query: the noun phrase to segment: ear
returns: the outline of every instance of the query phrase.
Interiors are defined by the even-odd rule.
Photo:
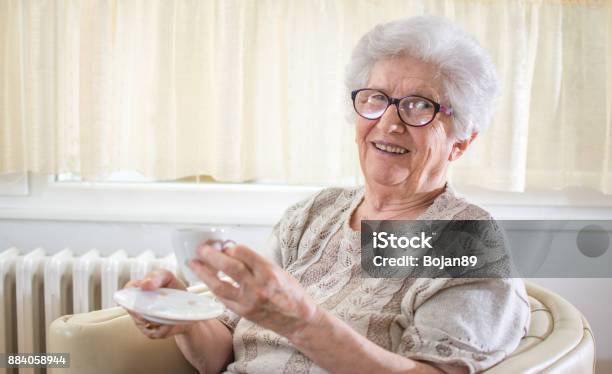
[[[468,148],[471,143],[475,140],[478,134],[477,133],[473,133],[470,138],[460,141],[454,143],[452,147],[451,152],[448,159],[450,161],[454,161],[458,159]]]

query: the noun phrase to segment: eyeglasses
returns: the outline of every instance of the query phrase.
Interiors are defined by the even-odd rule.
[[[419,127],[427,125],[432,122],[438,112],[441,112],[447,115],[452,115],[452,108],[446,107],[427,98],[419,96],[412,95],[401,98],[392,98],[388,96],[380,90],[364,88],[357,90],[351,92],[354,109],[361,117],[372,120],[382,117],[385,112],[390,105],[395,105],[400,119],[407,125],[415,127]]]

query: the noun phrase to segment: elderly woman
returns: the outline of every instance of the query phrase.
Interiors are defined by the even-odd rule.
[[[267,258],[242,245],[230,246],[219,251],[209,245],[200,246],[198,259],[189,265],[228,309],[220,318],[187,325],[168,326],[151,324],[138,315],[131,314],[142,331],[151,338],[173,337],[186,358],[199,372],[262,373],[363,373],[400,372],[410,373],[473,372],[489,368],[514,351],[529,324],[529,307],[524,286],[520,279],[506,278],[477,279],[429,278],[382,279],[362,277],[360,262],[360,220],[434,219],[455,220],[490,219],[489,213],[457,196],[447,182],[448,165],[459,158],[492,118],[492,101],[499,92],[495,69],[489,57],[473,38],[443,18],[417,17],[379,25],[362,37],[353,52],[346,80],[355,113],[357,146],[366,186],[352,189],[329,188],[289,208],[273,230]],[[161,287],[186,288],[171,272],[155,271],[145,279],[129,284],[146,290]],[[237,288],[216,276],[221,270],[240,284]]]

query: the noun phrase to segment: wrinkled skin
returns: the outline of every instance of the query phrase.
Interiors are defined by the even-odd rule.
[[[284,336],[289,336],[296,333],[313,318],[317,307],[313,300],[301,286],[297,280],[276,264],[269,261],[254,251],[243,245],[227,246],[221,252],[208,245],[204,245],[198,249],[198,259],[193,261],[190,265],[193,271],[208,285],[210,289],[228,308],[247,319]],[[229,283],[219,280],[216,274],[220,269],[238,283],[240,287],[236,287]]]

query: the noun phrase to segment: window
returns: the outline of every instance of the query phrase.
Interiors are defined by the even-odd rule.
[[[404,16],[435,14],[449,17],[475,35],[492,54],[505,88],[492,125],[455,165],[454,182],[502,191],[551,190],[577,186],[612,194],[611,68],[609,2],[499,2],[481,1],[458,3],[450,7],[431,1],[398,2],[342,1],[328,2],[294,2],[282,6],[275,2],[180,1],[172,0],[141,6],[136,2],[1,2],[0,17],[7,42],[0,51],[0,81],[9,91],[0,101],[3,127],[2,148],[11,150],[0,155],[0,173],[29,171],[78,175],[83,181],[134,179],[123,171],[136,170],[147,181],[187,181],[195,175],[206,175],[224,183],[276,181],[292,185],[358,184],[360,174],[351,124],[346,122],[345,109],[351,105],[343,86],[344,69],[356,40],[376,23]]]

